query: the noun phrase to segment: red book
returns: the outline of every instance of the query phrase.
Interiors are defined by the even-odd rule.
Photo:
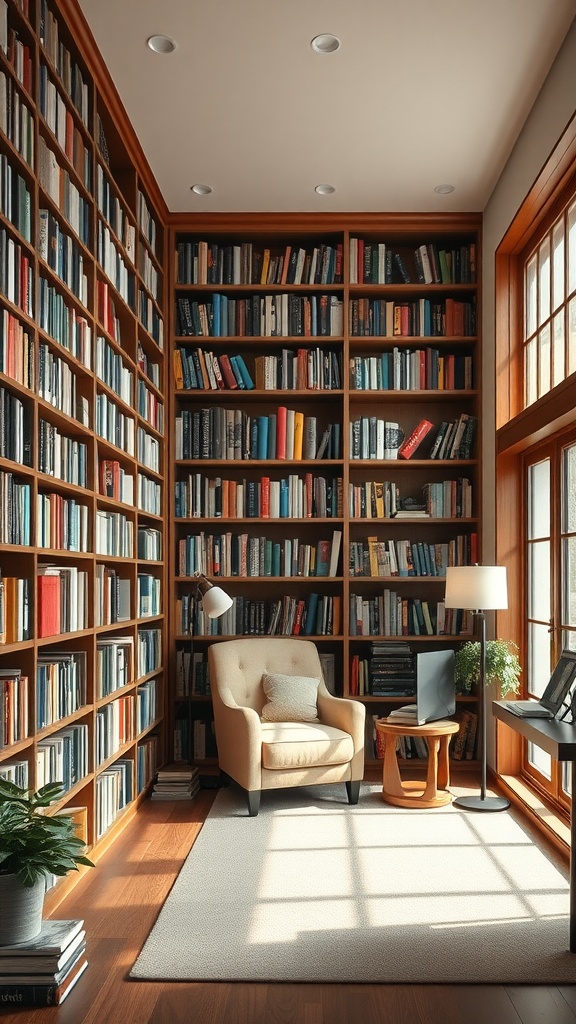
[[[411,457],[432,428],[433,424],[429,420],[423,419],[417,426],[403,443],[398,452],[398,456],[408,460]]]
[[[43,573],[38,575],[37,580],[38,613],[37,626],[37,637],[54,636],[61,632],[60,625],[60,574]]]
[[[260,513],[262,518],[270,518],[270,478],[263,476],[260,481]]]
[[[226,388],[231,389],[238,389],[239,386],[231,366],[230,360],[228,355],[224,353],[218,356],[218,359]]]
[[[277,423],[276,428],[277,432],[276,441],[276,459],[286,459],[286,439],[287,417],[287,407],[280,406],[277,410]]]

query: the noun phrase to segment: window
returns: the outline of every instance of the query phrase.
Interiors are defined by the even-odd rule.
[[[527,260],[524,269],[524,407],[530,406],[576,370],[576,200],[574,200],[551,225]]]
[[[518,212],[496,254],[496,478],[497,482],[496,561],[507,566],[509,582],[509,609],[497,617],[497,633],[518,644],[523,671],[521,679],[524,696],[540,697],[563,647],[576,650],[576,120],[575,116]],[[569,765],[560,764],[539,748],[504,730],[498,730],[497,769],[503,776],[516,778],[538,793],[545,804],[567,820],[571,802]]]

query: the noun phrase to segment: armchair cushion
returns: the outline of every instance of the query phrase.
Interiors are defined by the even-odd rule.
[[[262,768],[275,770],[313,767],[317,766],[343,763],[351,760],[354,754],[354,744],[351,735],[339,729],[318,722],[302,724],[295,722],[262,722]]]
[[[262,709],[261,717],[264,721],[277,722],[311,722],[318,721],[317,697],[320,679],[306,676],[293,676],[282,674],[274,674],[264,673],[262,677],[263,690],[267,700]]]

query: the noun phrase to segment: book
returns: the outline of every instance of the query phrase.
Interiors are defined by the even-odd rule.
[[[74,950],[81,944],[85,936],[82,919],[68,919],[64,920],[44,919],[39,934],[27,942],[0,946],[0,974],[5,974],[10,971],[20,970],[24,973],[43,971],[56,973],[69,958]]]
[[[33,1006],[37,1007],[61,1005],[89,965],[88,961],[82,956],[60,982],[53,981],[45,983],[36,979],[27,981],[7,982],[0,975],[0,1005],[5,1007]]]
[[[433,428],[433,423],[426,419],[422,419],[412,432],[402,443],[398,452],[398,456],[405,459],[409,459],[416,451],[424,439]]]

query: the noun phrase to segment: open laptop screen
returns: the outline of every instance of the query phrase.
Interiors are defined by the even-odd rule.
[[[540,703],[556,717],[565,699],[576,676],[576,652],[564,650],[561,655],[543,695],[540,699]]]

